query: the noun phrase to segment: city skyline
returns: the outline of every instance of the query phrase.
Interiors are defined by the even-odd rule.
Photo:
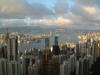
[[[18,32],[9,33],[7,27],[5,34],[1,34],[0,36],[2,45],[1,44],[0,51],[0,75],[96,75],[100,75],[100,65],[99,67],[100,61],[100,32],[93,32],[85,34],[78,36],[79,40],[77,43],[73,43],[67,42],[63,44],[61,43],[59,43],[59,37],[55,35],[54,37],[53,35],[54,40],[50,39],[50,36],[41,37],[39,38],[41,39],[32,37],[33,36],[35,35],[30,34],[23,34],[23,35],[18,33]],[[35,44],[40,42],[42,42],[38,40],[42,39],[40,38],[44,39],[44,49],[41,49],[41,47],[35,48],[35,46],[29,47],[31,49],[28,49],[28,45],[35,43]],[[21,52],[21,49],[18,47],[21,46],[23,45],[21,44],[27,45],[27,50],[24,50],[24,48],[23,48],[24,52]],[[55,43],[50,46],[50,45],[50,40],[51,40]]]
[[[50,27],[58,26],[63,27],[74,28],[72,29],[76,28],[80,29],[81,28],[85,29],[86,27],[92,29],[99,29],[100,27],[100,9],[100,1],[98,0],[67,0],[6,0],[0,0],[0,27],[11,26],[29,26],[39,25],[40,26],[52,26]]]
[[[100,0],[0,0],[0,75],[100,75]]]

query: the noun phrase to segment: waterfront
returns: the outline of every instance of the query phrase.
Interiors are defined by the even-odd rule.
[[[79,41],[78,36],[81,35],[91,32],[99,32],[99,30],[73,30],[65,28],[66,29],[54,28],[48,28],[44,29],[46,28],[34,27],[35,26],[31,27],[9,27],[8,32],[9,30],[9,33],[20,35],[21,40],[24,38],[30,40],[30,43],[29,44],[25,44],[21,43],[19,48],[21,52],[25,52],[23,51],[28,50],[32,47],[33,48],[40,48],[42,50],[46,49],[45,48],[44,39],[45,37],[49,37],[50,39],[50,45],[51,47],[54,43],[54,36],[57,36],[55,35],[59,36],[59,41],[58,39],[59,43],[59,44],[70,43],[77,43]],[[0,28],[0,32],[1,34],[5,34],[5,32],[6,28]],[[32,37],[36,39],[38,38],[36,37],[38,37],[40,41],[38,42],[34,42],[32,38]]]

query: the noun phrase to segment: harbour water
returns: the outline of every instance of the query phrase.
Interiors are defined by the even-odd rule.
[[[54,36],[57,35],[58,35],[59,39],[59,41],[58,39],[59,43],[67,43],[65,42],[77,43],[79,41],[77,37],[79,35],[86,34],[88,32],[100,32],[99,30],[75,30],[67,29],[53,28],[47,28],[33,27],[9,27],[11,28],[7,28],[9,29],[9,33],[16,32],[17,32],[21,35],[22,34],[35,34],[33,35],[38,34],[48,34],[52,33],[52,36],[50,38],[50,45],[51,47],[54,43]],[[22,43],[21,43],[19,48],[23,53],[25,50],[29,50],[32,46],[32,48],[41,48],[39,49],[43,50],[45,46],[44,41],[44,39],[40,39],[40,42],[38,43],[36,43],[32,41],[31,40],[30,44],[27,45],[26,43],[26,45]],[[0,33],[4,33],[5,32],[5,28],[0,28]]]

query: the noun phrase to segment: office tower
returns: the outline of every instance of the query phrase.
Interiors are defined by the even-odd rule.
[[[92,68],[90,74],[91,75],[100,75],[100,58],[99,56],[93,65],[92,64]]]
[[[8,28],[6,28],[5,38],[5,42],[6,46],[8,43],[9,33],[8,32]]]
[[[22,62],[23,67],[22,65],[23,69],[23,75],[28,75],[28,67],[30,63],[30,59],[26,57],[23,57]]]
[[[47,69],[46,72],[47,70],[47,75],[60,75],[60,65],[58,61],[57,61],[55,56],[54,55],[50,61],[49,59],[49,62],[47,64]]]
[[[44,62],[48,62],[48,60],[52,59],[52,55],[53,55],[51,51],[52,50],[47,49],[45,51],[44,49],[42,56],[43,56],[43,60]]]
[[[67,60],[67,56],[65,55],[59,55],[55,56],[57,61],[61,64],[66,60]]]
[[[49,49],[49,38],[45,38],[45,49]]]
[[[69,58],[62,63],[61,66],[60,71],[61,69],[61,75],[75,75],[76,71],[75,73],[76,64],[75,57],[74,55],[71,55],[70,58]]]
[[[8,65],[7,70],[8,75],[21,75],[22,74],[21,71],[21,66],[20,62],[15,61],[11,61],[9,62],[8,60],[7,67]]]
[[[69,59],[69,61],[71,65],[70,68],[71,66],[71,75],[75,74],[76,61],[75,56],[73,55],[71,55]]]
[[[62,51],[61,49],[60,54],[65,55],[67,54],[67,49],[68,49],[67,45],[62,45]]]
[[[71,71],[71,65],[69,61],[69,60],[65,61],[64,61],[62,65],[61,63],[60,70],[60,75],[70,75]]]
[[[42,72],[40,60],[36,59],[38,60],[33,64],[31,60],[30,64],[28,68],[28,75],[42,75]]]
[[[2,46],[0,49],[0,58],[7,58],[7,46]]]
[[[22,71],[23,75],[28,75],[28,69],[29,65],[31,65],[35,63],[35,59],[33,55],[28,55],[30,54],[26,52],[23,56],[22,59]]]
[[[7,60],[2,58],[0,60],[0,75],[7,75],[8,74],[7,69]]]
[[[38,62],[34,62],[34,60],[32,59],[30,59],[30,63],[28,67],[28,75],[39,75],[39,67],[40,63]],[[37,61],[39,60],[37,59],[36,59]]]
[[[10,61],[14,61],[12,60],[17,61],[18,59],[18,40],[17,36],[11,36],[8,40],[8,60]]]
[[[89,60],[87,59],[84,60],[84,64],[83,67],[84,65],[83,72],[84,70],[83,75],[89,75]]]
[[[76,59],[79,60],[80,54],[80,44],[78,42],[76,45]]]
[[[92,48],[92,52],[93,60],[96,61],[96,58],[99,57],[99,48],[98,41],[93,41]]]
[[[54,45],[53,47],[53,51],[52,51],[54,55],[59,55],[60,54],[60,50],[59,46]]]
[[[77,72],[80,72],[76,74],[80,75],[89,75],[89,60],[87,58],[83,58],[85,59],[80,58],[79,63],[79,71]]]
[[[71,48],[67,48],[67,58],[70,58],[70,52]]]
[[[93,64],[93,56],[89,55],[84,57],[89,61],[89,68],[90,70]]]
[[[3,58],[3,52],[1,47],[0,50],[0,58]]]
[[[54,55],[59,55],[60,53],[60,49],[58,43],[58,37],[55,37],[55,45],[53,45],[53,51],[52,51]]]
[[[37,64],[33,64],[33,75],[40,75],[39,72],[39,68]]]
[[[98,47],[98,54],[100,58],[100,42],[99,40]]]
[[[100,56],[100,45],[99,41],[93,40],[94,39],[89,39],[89,41],[88,39],[86,43],[87,55],[92,55],[93,56],[93,60],[96,61],[96,58]]]
[[[53,57],[53,55],[51,51],[50,50],[46,50],[43,52],[42,59],[42,67],[43,73],[42,71],[43,75],[59,75],[60,74],[59,71],[60,73],[59,69],[60,70],[59,66],[60,68],[60,65],[58,61],[57,62],[56,57]]]
[[[79,61],[76,61],[76,75],[79,75]]]
[[[57,47],[58,43],[58,38],[59,37],[55,36],[55,44]]]
[[[88,39],[86,43],[87,55],[92,55],[91,49],[92,47],[92,39]]]
[[[99,48],[99,44],[97,40],[96,43],[94,45],[95,53],[94,51],[95,55],[94,53],[95,62],[96,60],[99,56],[99,50],[100,52]]]
[[[32,60],[31,58],[30,63],[28,67],[28,75],[34,75],[33,69],[33,65]]]

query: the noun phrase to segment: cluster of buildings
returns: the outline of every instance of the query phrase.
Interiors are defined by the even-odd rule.
[[[0,54],[1,52],[0,56],[1,54],[0,61],[0,75],[21,75],[21,65],[19,57],[19,53],[20,54],[18,50],[18,40],[17,36],[10,36],[10,38],[8,33],[6,33],[5,42],[5,46],[1,47],[0,52],[1,50]]]
[[[76,44],[72,45],[71,44],[67,44],[59,45],[58,42],[58,38],[59,37],[55,36],[54,45],[53,44],[51,48],[50,45],[50,40],[47,36],[45,39],[45,50],[41,50],[39,47],[38,49],[32,48],[30,50],[23,52],[25,53],[20,53],[18,42],[18,36],[14,35],[13,36],[9,36],[8,31],[7,29],[5,37],[5,45],[3,45],[0,49],[0,75],[91,75],[91,70],[93,63],[98,59],[96,58],[100,57],[100,41],[98,40],[94,40],[93,38],[89,38],[84,42],[80,42]]]

